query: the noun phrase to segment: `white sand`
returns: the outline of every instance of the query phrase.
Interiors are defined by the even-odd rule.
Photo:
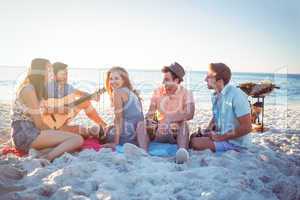
[[[107,149],[102,149],[99,153],[88,149],[77,154],[65,154],[46,167],[41,167],[38,161],[32,158],[18,159],[13,157],[0,160],[0,166],[15,166],[14,172],[20,176],[11,177],[0,175],[0,199],[108,199],[180,199],[184,200],[193,199],[256,199],[271,199],[296,200],[300,199],[300,126],[299,121],[300,109],[280,107],[276,109],[272,107],[267,107],[265,120],[266,126],[270,128],[268,132],[252,134],[253,144],[248,150],[241,153],[230,151],[221,155],[212,153],[210,151],[198,152],[190,151],[190,161],[186,164],[180,165],[174,164],[174,158],[162,158],[145,156],[141,150],[132,145],[126,145],[124,155],[117,154]],[[210,117],[210,112],[208,108],[197,110],[195,118],[190,125],[194,131],[197,125],[206,124]],[[17,191],[8,193],[7,188],[3,188],[3,180],[10,180],[9,184]],[[21,180],[20,174],[25,174]],[[0,124],[5,127],[9,124]],[[2,126],[1,130],[6,129]]]

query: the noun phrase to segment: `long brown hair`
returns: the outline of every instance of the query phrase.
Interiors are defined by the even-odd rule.
[[[31,65],[28,71],[27,75],[24,80],[20,85],[18,88],[18,92],[20,92],[26,85],[30,84],[33,86],[38,99],[40,100],[42,99],[46,99],[47,97],[47,93],[45,87],[45,81],[47,73],[47,66],[50,62],[49,60],[42,58],[36,58],[32,60]]]
[[[126,87],[136,95],[140,101],[142,100],[140,96],[138,91],[134,89],[130,80],[128,72],[123,68],[118,66],[117,66],[110,68],[107,73],[105,81],[105,86],[106,90],[111,97],[112,95],[113,90],[109,83],[109,78],[111,73],[114,72],[118,72],[123,80],[124,82],[123,87]]]

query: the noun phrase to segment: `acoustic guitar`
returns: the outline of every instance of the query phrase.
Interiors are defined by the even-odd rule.
[[[54,129],[58,129],[62,127],[69,119],[73,118],[77,114],[74,110],[76,107],[85,102],[92,99],[93,98],[100,94],[102,94],[107,90],[104,88],[102,88],[89,95],[84,96],[80,98],[76,99],[74,94],[71,94],[66,96],[62,98],[50,98],[45,102],[46,106],[49,110],[52,109],[58,108],[58,111],[51,114],[50,113],[46,113],[42,115],[42,119],[43,121],[49,128]],[[66,113],[62,111],[64,107],[68,107],[69,108],[71,112]],[[59,109],[60,107],[61,109],[60,111]]]

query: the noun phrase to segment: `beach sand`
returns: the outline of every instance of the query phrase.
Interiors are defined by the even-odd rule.
[[[20,159],[13,156],[2,157],[0,161],[0,199],[99,199],[134,199],[138,200],[147,199],[180,199],[184,200],[195,199],[267,199],[300,200],[300,107],[267,106],[265,113],[265,125],[270,129],[264,133],[251,133],[252,143],[249,149],[242,152],[231,151],[221,154],[216,154],[209,151],[198,152],[190,151],[190,159],[188,163],[181,165],[174,164],[174,158],[167,158],[151,157],[146,155],[134,145],[125,145],[125,154],[117,154],[108,149],[103,149],[98,152],[87,150],[74,154],[65,154],[46,167],[42,167],[38,160],[30,157]],[[8,140],[10,131],[9,110],[9,105],[2,103],[0,107],[0,119],[1,143]],[[209,120],[211,114],[209,106],[199,106],[194,118],[189,125],[193,132],[198,126],[206,124]],[[104,119],[111,120],[107,112]]]

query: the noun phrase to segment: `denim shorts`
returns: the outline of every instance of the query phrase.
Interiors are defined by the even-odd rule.
[[[36,127],[33,122],[30,121],[20,120],[12,123],[12,137],[14,144],[17,149],[22,150],[26,152],[28,152],[31,147],[32,142],[37,138],[40,132],[40,130],[36,128]]]
[[[227,141],[221,141],[219,142],[214,142],[215,147],[215,151],[218,152],[224,152],[230,150],[240,151],[243,148]]]
[[[164,143],[177,144],[176,134],[175,136],[171,131],[167,131],[167,133],[162,135],[160,135],[157,133],[153,141],[154,142]]]
[[[127,123],[127,127],[123,126],[123,131],[120,136],[119,140],[119,144],[124,145],[122,144],[128,143],[137,144],[136,127],[134,124]],[[108,142],[114,142],[114,138],[116,133],[116,131],[115,127],[113,127],[108,131],[107,136],[107,138]]]

